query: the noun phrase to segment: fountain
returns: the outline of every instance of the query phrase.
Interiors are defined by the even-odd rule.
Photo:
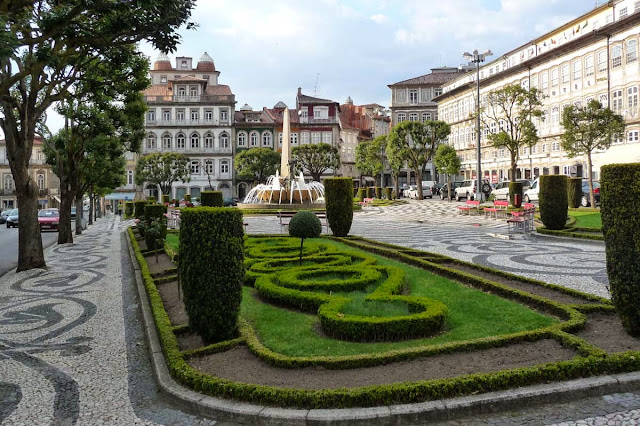
[[[260,184],[251,189],[242,203],[238,203],[238,207],[242,209],[282,209],[295,210],[303,208],[324,208],[324,186],[319,182],[314,181],[306,183],[302,172],[296,177],[292,170],[290,174],[291,161],[290,156],[290,126],[289,109],[285,108],[283,116],[283,144],[280,170],[267,178],[266,184]]]

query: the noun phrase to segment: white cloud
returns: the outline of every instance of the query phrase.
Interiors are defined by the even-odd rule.
[[[375,14],[371,16],[370,15],[370,20],[371,20],[379,24],[381,24],[387,21],[388,19],[385,15],[381,14]]]

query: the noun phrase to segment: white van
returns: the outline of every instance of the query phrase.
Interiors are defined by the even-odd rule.
[[[538,201],[539,199],[539,178],[536,178],[530,188],[525,191],[524,194],[523,198],[525,203],[529,203],[533,201]]]
[[[430,200],[433,196],[433,189],[432,189],[436,182],[434,181],[422,181],[422,186],[423,198],[430,198]]]

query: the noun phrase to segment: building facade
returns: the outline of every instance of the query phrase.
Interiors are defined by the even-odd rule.
[[[431,68],[431,73],[388,85],[391,90],[391,123],[392,127],[403,121],[417,121],[424,122],[428,120],[438,120],[438,105],[435,99],[442,94],[444,86],[452,80],[468,72],[472,68],[466,67],[455,68],[449,67]],[[415,184],[416,180],[436,180],[436,173],[433,165],[429,162],[425,175],[418,179],[410,173],[407,169],[403,169],[400,174],[399,181],[401,187],[404,185]]]
[[[586,158],[569,158],[561,148],[560,137],[564,130],[560,124],[563,108],[570,105],[583,106],[594,98],[624,117],[627,125],[625,137],[615,141],[610,149],[594,153],[594,178],[599,179],[601,166],[609,163],[640,161],[638,92],[640,84],[640,67],[638,59],[638,48],[640,28],[640,2],[631,0],[620,0],[607,3],[526,44],[519,47],[480,68],[480,102],[485,103],[487,93],[510,84],[518,84],[525,88],[537,88],[544,96],[543,106],[544,118],[535,121],[540,141],[530,149],[525,147],[520,150],[516,178],[533,178],[546,174],[563,174],[579,177],[587,175]],[[476,134],[474,114],[476,107],[476,73],[471,73],[455,79],[445,85],[443,94],[437,99],[439,116],[451,126],[450,144],[455,147],[463,161],[461,173],[464,178],[476,178]],[[507,149],[493,148],[486,135],[497,130],[499,123],[488,123],[481,131],[481,157],[483,176],[495,182],[509,179],[510,159]]]
[[[206,52],[193,68],[193,59],[189,57],[177,57],[175,68],[166,55],[161,54],[155,62],[151,74],[152,86],[144,91],[144,100],[148,107],[145,126],[147,133],[142,149],[141,154],[172,152],[180,153],[190,158],[190,183],[175,182],[172,187],[170,198],[180,200],[188,193],[193,198],[199,197],[202,190],[210,189],[222,191],[225,198],[231,198],[235,193],[233,183],[233,123],[235,112],[235,97],[228,86],[217,83],[220,73],[216,70],[213,59]],[[143,188],[145,196],[159,196],[159,188],[145,183]]]
[[[46,163],[46,159],[43,150],[43,141],[41,137],[36,136],[34,139],[33,148],[29,166],[29,173],[32,179],[36,182],[38,189],[38,200],[39,208],[57,208],[60,204],[59,192],[60,188],[60,182],[58,177],[53,171],[51,166]],[[0,140],[0,174],[2,181],[2,190],[0,193],[0,206],[2,210],[19,208],[16,195],[15,184],[8,160],[5,140]]]

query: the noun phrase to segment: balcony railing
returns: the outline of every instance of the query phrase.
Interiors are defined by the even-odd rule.
[[[150,95],[143,98],[146,103],[207,103],[211,104],[220,103],[235,103],[235,95],[199,95],[195,96],[185,95],[180,96],[180,95],[173,96],[173,95],[162,96],[156,95],[157,96]]]
[[[159,152],[178,152],[186,154],[232,154],[232,147],[230,146],[225,148],[221,147],[205,148],[176,148],[173,146],[170,148],[164,148],[158,147],[154,148],[142,147],[142,153],[145,154]]]
[[[149,126],[165,127],[174,126],[181,127],[204,126],[230,126],[229,120],[225,120],[213,119],[209,120],[205,119],[195,120],[188,119],[178,120],[179,119],[169,120],[160,119],[154,120],[148,120],[147,118],[146,125]]]
[[[300,123],[319,124],[337,124],[339,120],[335,117],[324,118],[304,117],[300,117]]]

